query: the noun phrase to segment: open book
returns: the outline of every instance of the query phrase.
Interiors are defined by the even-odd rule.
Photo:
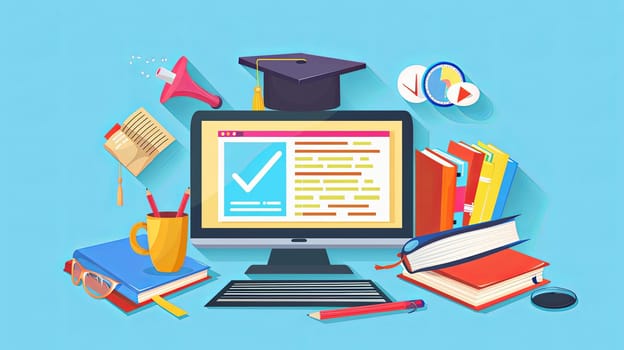
[[[167,147],[176,139],[151,115],[142,107],[141,107],[127,118],[122,125],[117,124],[105,135],[106,141],[104,145],[105,149],[109,152],[135,176],[139,175],[144,168],[147,167],[154,158]]]
[[[452,229],[413,238],[406,242],[399,254],[400,261],[394,264],[383,266],[375,265],[376,270],[392,268],[402,263],[406,271],[410,273],[439,269],[463,263],[483,257],[521,243],[527,240],[519,240],[515,220],[515,216]]]

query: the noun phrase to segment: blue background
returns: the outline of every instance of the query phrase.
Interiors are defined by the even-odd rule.
[[[483,1],[327,1],[179,2],[153,1],[128,3],[68,1],[61,2],[5,1],[0,6],[1,68],[2,170],[0,269],[1,339],[10,348],[215,348],[235,343],[237,348],[337,348],[343,346],[378,349],[406,346],[422,348],[601,348],[624,348],[621,294],[623,285],[622,168],[622,82],[624,78],[622,43],[624,9],[622,1],[525,1],[518,3]],[[245,266],[265,260],[269,250],[200,250],[190,247],[189,254],[212,266],[215,280],[172,299],[191,316],[180,321],[155,306],[127,316],[105,301],[93,301],[60,270],[76,248],[120,238],[149,210],[143,193],[148,185],[163,210],[175,210],[189,181],[189,135],[184,115],[158,103],[162,82],[140,76],[141,69],[153,73],[156,65],[129,65],[130,56],[168,58],[168,68],[184,54],[226,100],[225,108],[250,109],[255,77],[236,63],[241,55],[305,52],[366,62],[369,69],[342,77],[342,109],[407,109],[426,131],[419,134],[419,144],[444,148],[449,139],[490,142],[509,152],[522,168],[519,182],[530,196],[514,199],[513,206],[531,215],[521,224],[521,236],[533,239],[523,250],[552,264],[544,273],[556,285],[572,288],[581,299],[576,308],[565,312],[544,312],[533,307],[526,296],[488,313],[476,313],[394,278],[395,271],[375,272],[371,264],[392,261],[394,250],[331,250],[333,262],[347,262],[363,278],[373,278],[396,300],[423,297],[429,304],[427,311],[322,323],[304,316],[316,308],[282,309],[206,309],[201,306],[231,279],[242,279]],[[115,206],[117,165],[103,147],[105,132],[143,105],[179,140],[170,150],[137,179],[124,170],[125,206]],[[404,67],[414,64],[430,65],[442,59],[457,63],[482,90],[484,107],[470,113],[405,103],[396,92],[396,78]]]

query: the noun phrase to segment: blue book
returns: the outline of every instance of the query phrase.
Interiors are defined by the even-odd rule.
[[[526,241],[527,239],[521,240],[518,235],[515,221],[516,215],[505,218],[479,223],[421,236],[413,238],[406,242],[400,254],[401,260],[406,270],[410,273],[439,269],[459,264],[480,258],[516,245]]]
[[[468,176],[468,162],[458,158],[446,152],[436,148],[433,150],[435,153],[456,165],[457,169],[456,185],[453,220],[453,228],[461,227],[463,223],[463,219],[465,210],[464,206],[465,204],[467,180]]]
[[[492,216],[492,220],[494,220],[502,217],[504,208],[518,167],[518,163],[509,157],[507,165],[500,188],[499,192],[493,212]]]
[[[156,271],[152,264],[149,256],[136,254],[130,246],[129,238],[123,239],[83,248],[75,250],[73,256],[84,268],[94,271],[120,282],[116,289],[121,294],[135,303],[140,303],[150,300],[153,296],[160,295],[208,277],[208,267],[189,257],[185,258],[184,264],[178,272],[172,273],[163,273]],[[138,235],[137,240],[142,246],[147,247],[147,235]]]

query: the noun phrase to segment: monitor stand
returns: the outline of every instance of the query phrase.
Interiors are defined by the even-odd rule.
[[[352,270],[346,265],[334,265],[330,264],[326,249],[272,249],[267,265],[252,265],[247,269],[246,274],[353,274]]]

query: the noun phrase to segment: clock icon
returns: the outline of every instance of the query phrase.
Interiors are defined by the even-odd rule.
[[[453,105],[447,94],[450,87],[456,84],[463,83],[465,82],[465,76],[461,69],[455,64],[448,62],[439,62],[428,68],[424,76],[424,80],[423,84],[424,94],[429,101],[435,105],[443,107],[448,107]]]
[[[422,85],[423,77],[427,67],[420,65],[412,65],[405,68],[399,75],[397,82],[397,88],[400,95],[407,101],[413,103],[421,103],[427,100],[423,91],[422,90]]]

